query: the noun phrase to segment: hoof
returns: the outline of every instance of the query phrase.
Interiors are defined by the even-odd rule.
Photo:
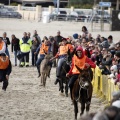
[[[40,86],[43,86],[43,84],[40,84]]]
[[[66,97],[68,97],[68,94],[66,94]]]
[[[84,115],[82,114],[84,113],[80,113],[80,116]]]

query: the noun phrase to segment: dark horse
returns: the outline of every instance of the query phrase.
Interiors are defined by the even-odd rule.
[[[75,120],[77,120],[78,106],[78,102],[82,103],[81,104],[81,111],[80,115],[82,115],[84,112],[86,106],[86,112],[88,112],[90,108],[91,99],[92,97],[93,87],[91,82],[93,78],[93,73],[91,68],[86,69],[82,70],[76,66],[77,68],[80,72],[80,74],[73,87],[72,94],[73,101],[74,107],[75,116]]]
[[[64,83],[65,85],[65,92],[67,98],[68,96],[68,85],[69,79],[70,78],[66,77],[66,75],[69,71],[70,70],[71,62],[74,52],[74,50],[71,54],[70,51],[71,50],[68,50],[67,57],[63,63],[62,66],[60,76],[59,85],[59,89],[61,92],[62,94],[64,91]]]

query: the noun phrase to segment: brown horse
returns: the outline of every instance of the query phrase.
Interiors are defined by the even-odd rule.
[[[40,67],[41,81],[41,86],[42,84],[45,88],[47,76],[49,76],[51,68],[51,65],[49,65],[49,60],[51,59],[52,55],[50,54],[46,54],[42,62],[41,63]]]
[[[76,66],[77,68],[80,72],[80,74],[73,87],[72,94],[73,101],[74,107],[75,116],[75,120],[77,120],[78,106],[78,102],[82,103],[81,104],[81,111],[80,115],[82,115],[84,113],[85,107],[86,105],[86,112],[88,112],[90,108],[91,99],[92,97],[93,87],[91,82],[93,78],[93,73],[91,69],[92,68],[90,68],[83,70],[82,70]]]

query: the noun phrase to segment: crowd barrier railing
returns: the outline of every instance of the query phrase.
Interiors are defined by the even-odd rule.
[[[114,80],[112,79],[110,79],[109,75],[102,75],[102,71],[100,70],[98,66],[97,65],[95,69],[93,69],[93,71],[94,75],[92,83],[93,83],[93,88],[94,92],[97,96],[98,97],[102,100],[104,101],[102,102],[106,101],[107,103],[111,103],[110,102],[112,99],[112,93],[116,91],[119,91],[120,89],[118,84],[116,85],[114,84]]]

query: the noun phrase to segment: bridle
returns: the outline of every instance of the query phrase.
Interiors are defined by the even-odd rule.
[[[86,81],[83,81],[82,78],[82,76],[79,80],[79,85],[80,87],[79,92],[79,96],[77,100],[76,98],[76,101],[80,100],[80,95],[81,89],[87,90],[87,98],[89,98],[89,94],[88,91],[89,93],[88,89],[89,90],[85,85]],[[89,84],[90,81],[89,80],[91,80],[90,73],[88,71],[89,76],[88,81]]]

